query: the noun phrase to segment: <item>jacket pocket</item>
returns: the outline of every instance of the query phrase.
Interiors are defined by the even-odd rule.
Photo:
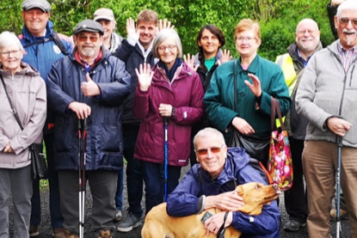
[[[101,150],[105,152],[120,152],[121,150],[122,145],[121,140],[122,136],[121,127],[120,127],[113,125],[103,125],[101,128],[101,139],[100,137],[101,143]]]

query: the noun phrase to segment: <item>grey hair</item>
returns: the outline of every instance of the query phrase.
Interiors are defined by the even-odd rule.
[[[13,32],[5,31],[0,34],[0,50],[5,47],[12,46],[10,45],[14,45],[18,46],[20,51],[23,51],[24,49],[20,41],[16,35]]]
[[[336,15],[339,19],[343,11],[348,10],[353,10],[357,11],[357,1],[355,0],[348,0],[343,2],[338,6],[337,11]]]
[[[175,41],[177,48],[178,46],[179,55],[177,56],[182,57],[182,44],[179,36],[177,32],[173,29],[164,29],[162,30],[156,34],[153,44],[153,53],[154,57],[159,58],[158,49],[161,43],[169,38],[171,38]]]
[[[218,130],[214,128],[208,127],[201,130],[195,135],[193,139],[193,143],[196,150],[196,143],[199,138],[212,137],[216,137],[220,140],[222,145],[226,145],[225,140],[223,134]]]

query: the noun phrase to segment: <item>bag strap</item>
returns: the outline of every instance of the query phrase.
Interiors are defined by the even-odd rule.
[[[57,32],[53,32],[53,33],[50,37],[41,39],[42,40],[35,41],[26,45],[23,46],[23,48],[27,48],[31,46],[46,43],[52,41],[57,45],[60,50],[61,50],[62,54],[67,55],[69,54],[63,43],[60,39]]]
[[[3,78],[1,74],[0,75],[1,81],[4,88],[5,92],[6,95],[11,108],[13,114],[17,122],[21,129],[22,130],[23,130],[23,126],[22,126],[18,115],[16,110],[15,110],[8,94]]]
[[[273,97],[271,97],[271,129],[272,131],[277,128],[276,127],[275,120],[277,114],[280,124],[282,130],[286,130],[282,119],[282,116],[279,104],[277,100]]]
[[[237,79],[236,70],[237,65],[237,61],[235,61],[234,64],[234,73],[233,71],[234,75],[234,111],[237,112],[236,108],[237,106],[237,81],[236,83]]]

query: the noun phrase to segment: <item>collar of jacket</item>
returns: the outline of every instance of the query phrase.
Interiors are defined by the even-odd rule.
[[[201,172],[202,177],[205,181],[210,182],[214,181],[219,184],[222,185],[232,181],[236,180],[236,173],[248,164],[249,160],[249,157],[242,148],[236,147],[231,147],[233,148],[228,148],[227,152],[227,156],[223,171],[221,173],[215,180],[212,180],[209,174],[205,170],[201,169],[200,174]]]
[[[104,46],[101,47],[101,52],[102,52],[99,59],[97,57],[95,65],[92,66],[91,69],[95,67],[105,60],[109,60],[107,59],[111,56],[111,52],[108,50],[104,48]],[[73,50],[73,52],[69,55],[67,56],[72,60],[70,61],[74,61],[82,65],[84,65],[83,63],[79,62],[76,58],[76,54],[78,50],[76,46]]]
[[[52,21],[48,20],[47,24],[46,25],[46,34],[43,36],[39,37],[33,36],[24,23],[22,31],[23,38],[27,41],[32,42],[39,40],[45,37],[50,37],[53,33],[53,27],[54,25]]]
[[[261,57],[257,54],[256,56],[250,64],[247,70],[244,70],[241,65],[241,57],[238,58],[237,62],[236,73],[246,72],[247,73],[251,73],[256,75],[258,71],[260,63]]]
[[[219,48],[215,57],[216,57],[215,61],[215,65],[218,65],[218,61],[222,59],[222,52],[221,48]],[[200,62],[198,58],[199,54],[198,52],[194,57],[194,66],[199,65],[200,65]]]
[[[32,76],[40,76],[40,74],[35,68],[28,64],[24,62],[21,62],[21,66],[22,70],[17,72],[16,73],[16,74],[20,74]],[[11,72],[9,71],[5,71],[2,69],[2,65],[0,62],[0,74],[4,76],[11,76]]]
[[[170,82],[172,83],[174,81],[182,79],[187,76],[191,76],[195,73],[184,61],[177,69],[174,76],[173,81]],[[168,78],[167,81],[162,79],[167,77],[165,73],[165,70],[162,68],[157,64],[152,69],[154,72],[154,76],[152,80],[154,84],[158,84],[156,85],[163,84],[164,82],[168,82]]]

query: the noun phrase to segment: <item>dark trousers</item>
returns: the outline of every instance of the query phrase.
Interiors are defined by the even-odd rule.
[[[294,220],[300,222],[305,222],[308,214],[307,205],[307,195],[304,186],[304,178],[303,180],[304,175],[302,165],[302,154],[304,147],[304,141],[302,140],[293,139],[291,136],[289,139],[290,143],[290,147],[293,164],[293,169],[294,177],[293,184],[292,188],[285,192],[284,195],[285,206],[286,210],[289,215],[289,219]]]
[[[141,168],[141,161],[134,159],[134,153],[136,141],[139,129],[139,125],[123,124],[123,128],[124,148],[123,155],[127,162],[127,167],[126,171],[127,179],[127,187],[129,208],[128,211],[138,217],[142,216],[143,210],[142,212],[141,202],[143,194],[143,180]]]
[[[164,175],[164,165],[155,163],[142,161],[142,166],[143,176],[145,183],[145,192],[146,194],[145,198],[146,206],[146,213],[148,213],[154,206],[158,205],[164,201],[164,188],[165,184]],[[168,166],[167,181],[167,194],[171,193],[176,187],[178,185],[181,172],[181,167],[173,166]]]
[[[86,171],[86,178],[89,184],[93,200],[92,209],[92,230],[95,231],[104,229],[113,230],[115,229],[115,225],[113,219],[115,216],[116,210],[114,198],[117,186],[118,172],[116,171],[97,170],[95,171]],[[59,184],[61,200],[61,209],[64,219],[64,227],[75,234],[79,234],[79,171],[58,171],[59,179]]]
[[[48,177],[49,185],[49,193],[51,224],[52,228],[56,228],[63,227],[63,219],[60,208],[60,200],[58,180],[58,174],[55,168],[54,154],[53,139],[53,134],[44,134],[44,139],[46,147],[46,153],[49,173]],[[33,183],[33,195],[31,201],[32,204],[30,224],[36,226],[40,225],[41,221],[41,205],[39,184],[39,180],[35,180]]]

